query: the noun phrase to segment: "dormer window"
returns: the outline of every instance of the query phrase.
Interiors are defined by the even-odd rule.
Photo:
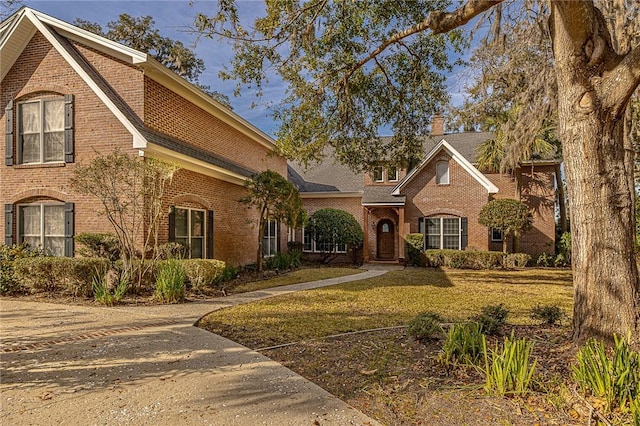
[[[441,185],[447,185],[450,183],[449,172],[449,161],[438,161],[436,164],[436,184]]]
[[[398,172],[397,167],[393,166],[389,166],[387,169],[387,180],[391,182],[399,180],[398,179]]]
[[[383,182],[383,167],[381,166],[377,166],[373,168],[372,173],[372,180],[375,182]]]
[[[38,163],[61,162],[65,160],[64,144],[65,136],[65,98],[59,97],[18,103],[18,143],[19,163],[26,164]]]

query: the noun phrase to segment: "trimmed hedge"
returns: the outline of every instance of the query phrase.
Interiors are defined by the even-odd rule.
[[[40,249],[33,249],[24,244],[16,245],[6,245],[2,244],[0,247],[0,295],[9,295],[24,292],[26,289],[15,276],[14,269],[14,262],[16,259],[37,257],[45,257],[45,252]]]
[[[44,292],[60,292],[77,296],[88,297],[93,294],[92,279],[96,272],[106,270],[109,266],[109,260],[100,258],[79,258],[57,257],[35,257],[18,259],[12,263],[16,279],[33,293]]]
[[[186,273],[186,277],[193,289],[198,290],[202,289],[205,287],[210,287],[214,285],[218,277],[222,275],[225,268],[225,262],[223,261],[212,259],[186,259],[180,261]]]
[[[427,266],[434,267],[447,267],[457,269],[486,269],[499,268],[503,266],[503,259],[506,255],[502,252],[481,251],[439,250],[426,250],[425,254]]]
[[[426,266],[427,262],[423,249],[424,245],[424,237],[422,233],[411,233],[406,235],[405,239],[406,255],[406,263],[410,266]]]

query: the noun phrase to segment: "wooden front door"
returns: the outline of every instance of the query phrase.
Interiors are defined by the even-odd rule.
[[[377,226],[377,259],[387,260],[394,259],[395,253],[395,238],[394,225],[392,221],[386,219],[380,221]]]

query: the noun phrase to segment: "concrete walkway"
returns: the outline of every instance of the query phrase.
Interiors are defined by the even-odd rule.
[[[174,305],[106,308],[63,305],[0,299],[0,424],[5,425],[366,425],[379,424],[317,386],[270,359],[241,345],[193,326],[200,317],[214,310],[288,293],[384,275],[384,270],[373,270],[354,275],[240,294],[211,301]]]

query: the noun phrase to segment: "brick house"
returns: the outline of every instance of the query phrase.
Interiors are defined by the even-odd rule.
[[[476,166],[477,149],[481,143],[492,137],[492,133],[474,132],[443,134],[443,119],[439,117],[433,120],[431,136],[424,139],[424,159],[414,169],[408,170],[381,165],[363,176],[329,160],[307,169],[297,164],[289,164],[289,179],[299,187],[306,211],[310,214],[324,207],[338,208],[353,214],[364,230],[363,261],[404,261],[405,237],[407,233],[421,233],[425,235],[425,248],[468,249],[501,251],[504,237],[501,232],[479,225],[478,219],[481,208],[490,200],[500,198],[519,198],[530,207],[534,219],[533,228],[520,238],[520,251],[535,256],[544,252],[553,254],[555,243],[555,171],[558,160],[534,161],[521,164],[514,175],[481,172]],[[310,255],[319,251],[304,231],[296,235]],[[521,176],[519,186],[515,176]],[[507,236],[509,247],[514,245]]]
[[[241,206],[237,201],[243,194],[242,184],[251,174],[270,169],[286,175],[286,159],[273,155],[274,141],[267,135],[144,53],[128,48],[31,9],[24,7],[0,24],[1,121],[0,130],[5,136],[0,155],[4,160],[0,170],[0,203],[5,211],[0,230],[6,244],[25,242],[44,246],[56,255],[74,256],[74,235],[84,232],[108,232],[111,228],[105,217],[96,214],[101,208],[97,200],[75,193],[69,184],[74,168],[89,163],[94,156],[118,149],[141,159],[152,157],[176,163],[181,167],[165,195],[160,244],[170,239],[188,243],[193,257],[217,258],[234,264],[246,264],[253,261],[257,248],[256,213]],[[267,248],[277,247],[278,235],[271,231]]]

